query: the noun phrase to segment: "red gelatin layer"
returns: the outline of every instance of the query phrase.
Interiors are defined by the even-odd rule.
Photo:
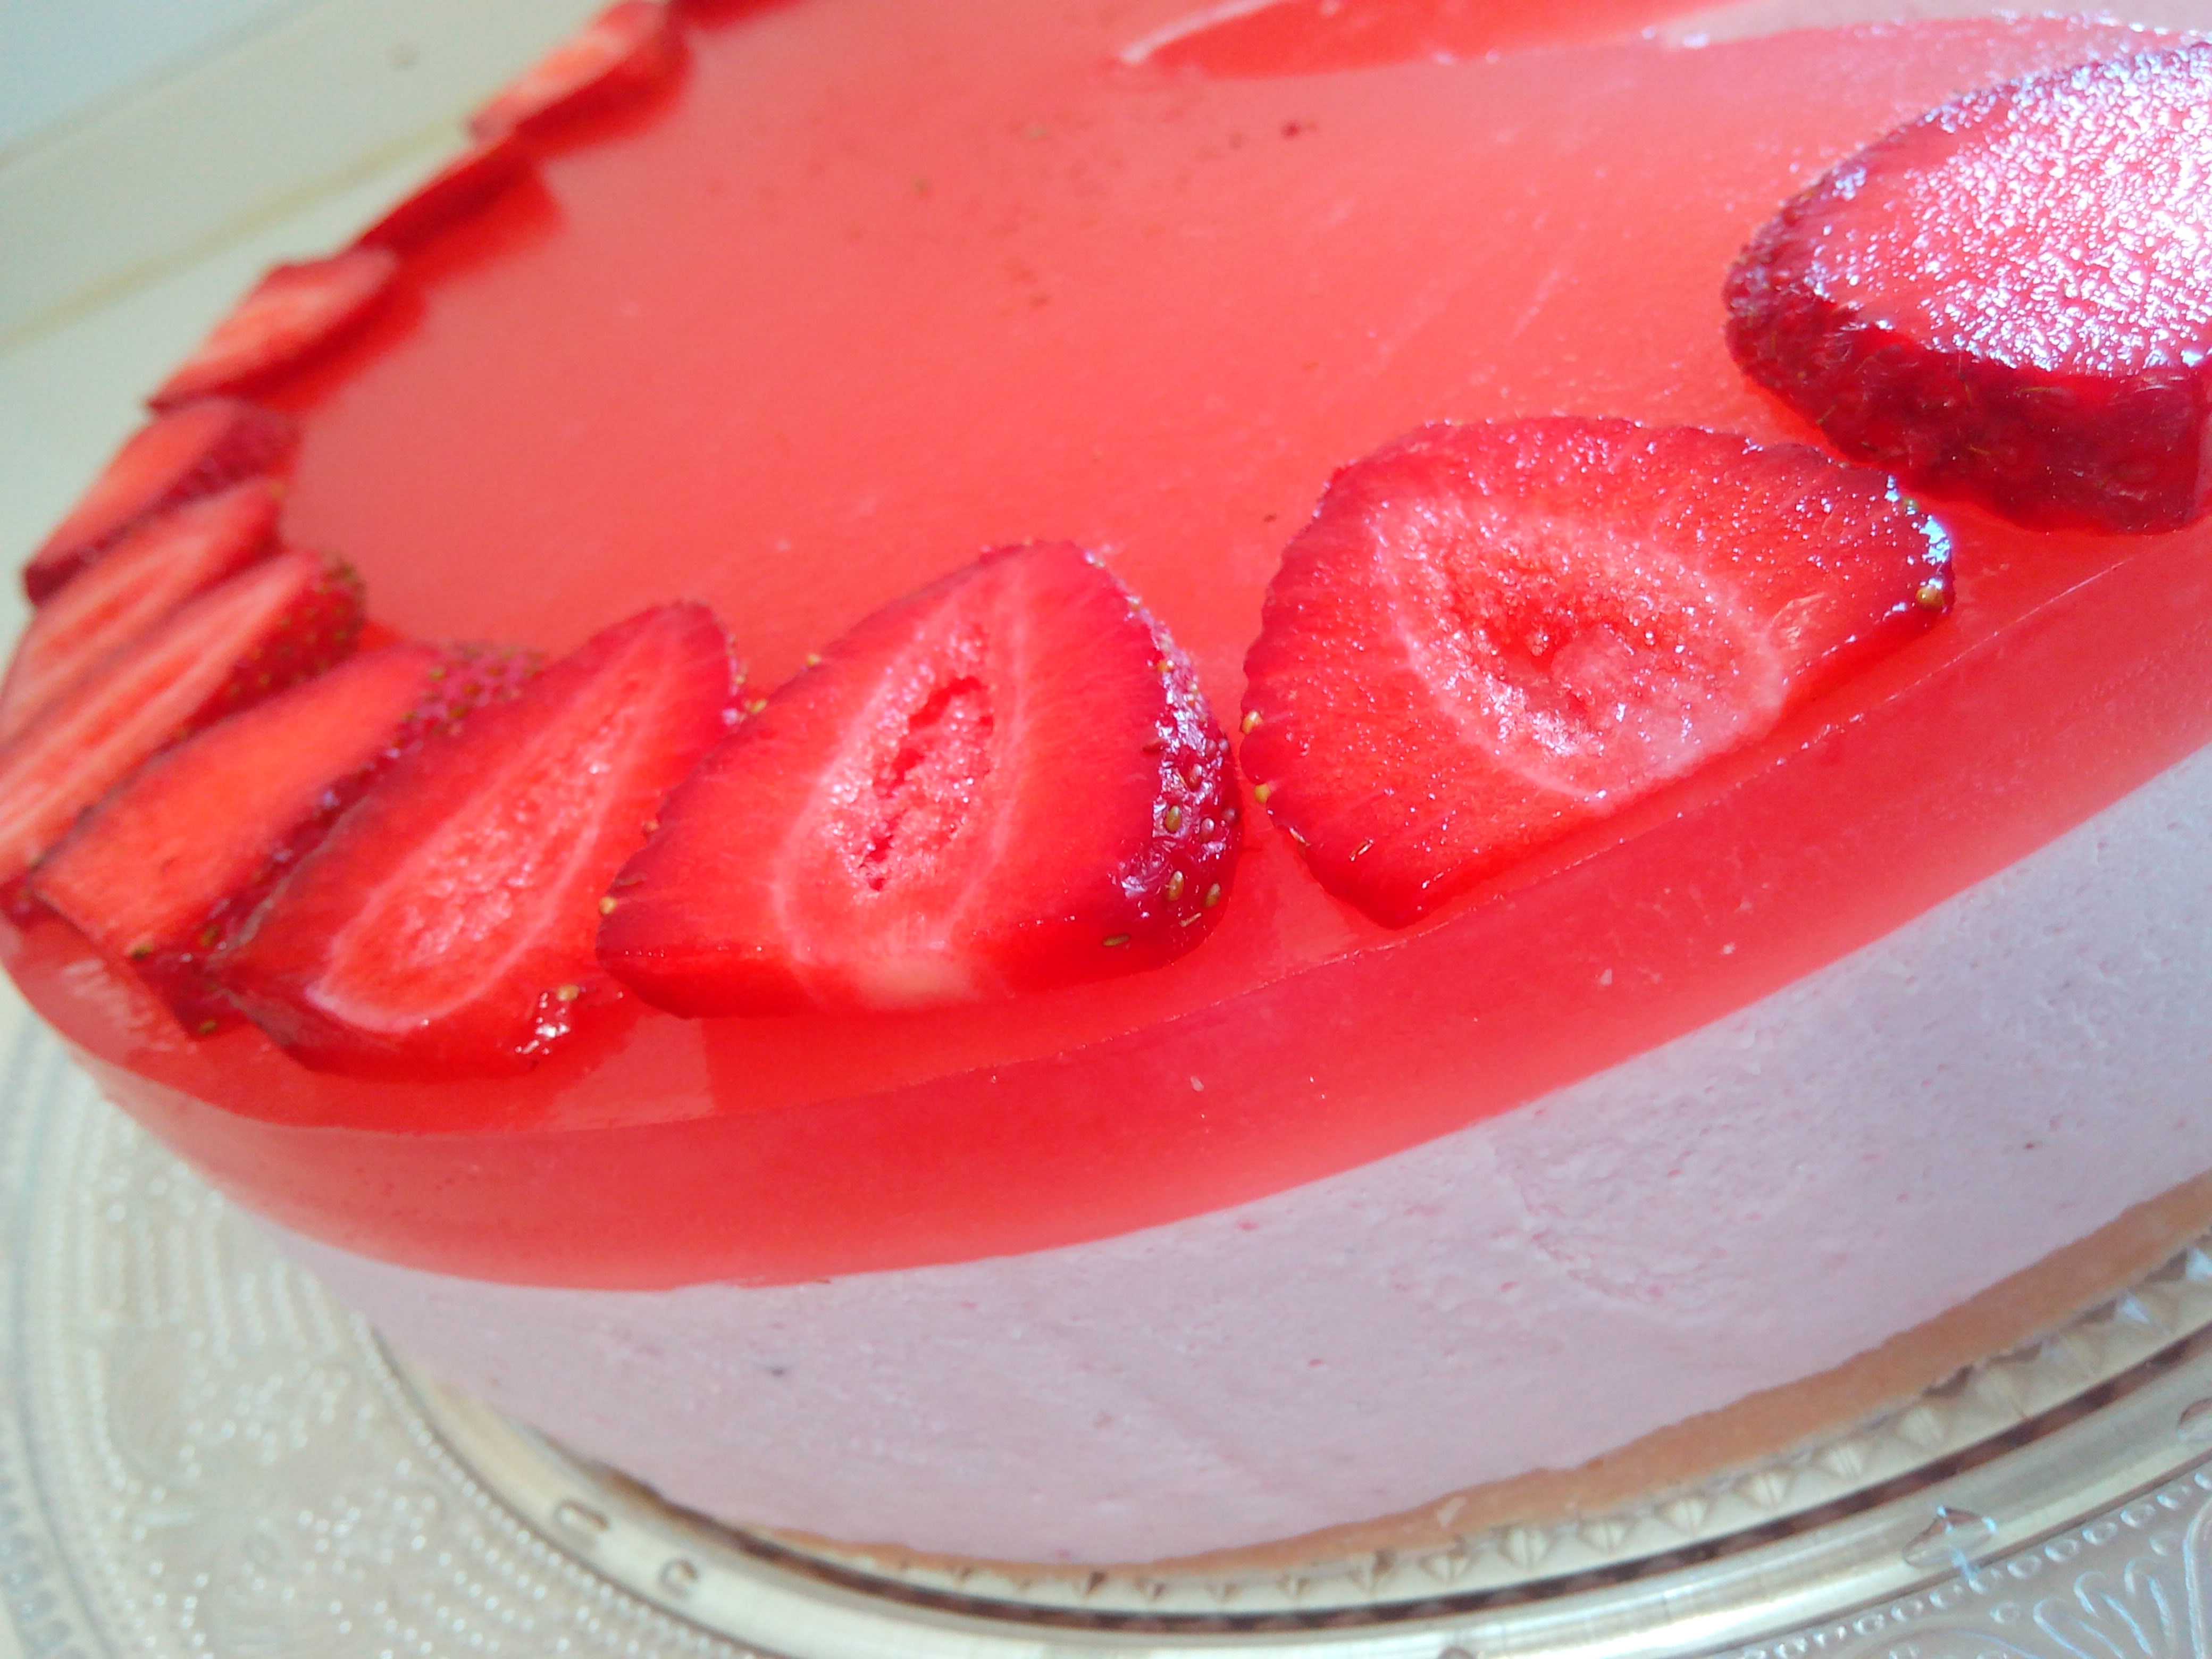
[[[383,619],[418,635],[502,638],[560,653],[635,606],[684,597],[714,604],[769,685],[875,609],[1004,543],[1060,537],[1097,549],[1188,652],[1213,707],[1235,708],[1266,583],[1334,467],[1419,424],[1565,411],[1707,426],[1765,441],[1798,436],[1728,359],[1717,291],[1744,239],[1811,177],[1887,129],[1971,87],[2142,46],[2141,34],[2082,23],[1941,23],[1671,52],[1648,43],[1235,80],[1121,64],[1123,48],[1176,20],[1174,3],[1043,9],[1027,0],[809,0],[693,30],[690,76],[647,118],[546,161],[545,192],[509,191],[428,246],[396,281],[404,297],[283,390],[307,429],[288,532],[356,561]],[[585,1286],[790,1279],[1036,1249],[1124,1231],[1285,1188],[1441,1134],[1651,1047],[1830,962],[2032,849],[2212,739],[2212,529],[2130,540],[2031,533],[1960,511],[1952,617],[1784,719],[1767,737],[1505,871],[1395,936],[1328,898],[1258,814],[1215,936],[1159,971],[990,1006],[902,1015],[635,1021],[606,1049],[554,1055],[526,1078],[392,1088],[307,1073],[248,1030],[191,1045],[57,922],[9,941],[16,976],[130,1109],[258,1210],[355,1250],[479,1277]]]

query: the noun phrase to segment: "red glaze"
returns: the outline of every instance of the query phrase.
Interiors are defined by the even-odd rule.
[[[1970,88],[2140,45],[2140,34],[2085,23],[1946,23],[1670,52],[1638,45],[1234,82],[1115,68],[1116,52],[1178,15],[1170,0],[1102,10],[1015,0],[799,0],[697,31],[686,82],[642,120],[544,162],[544,194],[514,190],[428,246],[400,279],[407,297],[283,392],[308,424],[289,528],[356,558],[394,626],[569,648],[632,605],[694,594],[725,614],[772,684],[872,611],[1006,542],[1062,536],[1097,548],[1184,647],[1214,708],[1236,707],[1266,584],[1334,466],[1424,422],[1574,411],[1803,437],[1727,356],[1717,290],[1744,240],[1808,179],[1899,122]],[[1958,605],[1945,623],[1790,714],[1765,738],[1487,881],[1406,932],[1389,935],[1322,893],[1283,836],[1250,813],[1235,896],[1206,945],[1155,973],[926,1014],[685,1021],[650,1013],[519,1079],[396,1088],[308,1073],[248,1030],[195,1044],[57,921],[12,942],[16,975],[120,1100],[257,1209],[350,1248],[483,1278],[592,1285],[784,1279],[1038,1249],[1182,1217],[1335,1171],[1453,1129],[1653,1046],[1833,959],[2032,849],[2212,738],[2212,532],[2125,541],[2024,531],[1956,514]]]
[[[33,604],[42,603],[138,520],[156,512],[216,491],[249,477],[283,472],[297,441],[297,428],[289,418],[231,398],[210,398],[160,415],[127,441],[66,517],[33,555],[24,572],[24,588]]]
[[[0,749],[0,884],[12,882],[63,836],[79,815],[150,757],[186,735],[337,661],[350,651],[361,622],[359,588],[353,580],[303,553],[282,553],[263,561],[190,600],[101,665]]]
[[[397,645],[361,655],[210,727],[149,763],[84,817],[32,874],[33,895],[77,927],[111,961],[136,971],[163,1000],[186,1030],[206,1036],[235,1016],[206,975],[209,959],[288,866],[309,850],[421,721],[444,656],[430,646]]]
[[[2024,524],[2151,532],[2185,526],[2212,504],[2212,265],[2202,244],[2212,152],[2212,46],[2200,44],[2034,77],[1953,102],[1869,146],[1788,204],[1755,237],[1729,279],[1729,341],[1747,372],[1782,396],[1845,452],[1896,471],[1918,489],[1972,498]]]
[[[732,733],[659,812],[659,830],[617,878],[598,947],[604,964],[654,1006],[688,1015],[911,1009],[1020,995],[1157,967],[1192,949],[1220,916],[1241,837],[1227,746],[1180,653],[1105,568],[1070,544],[1002,550],[863,621]]]
[[[601,896],[663,799],[725,731],[734,694],[727,641],[711,613],[694,605],[651,610],[607,629],[514,694],[427,740],[386,773],[284,880],[214,963],[215,977],[234,1002],[302,1064],[361,1078],[451,1079],[526,1073],[611,997],[592,955]]]
[[[273,550],[280,491],[269,478],[254,478],[144,519],[38,611],[17,646],[0,688],[0,742],[15,733],[112,653],[128,645],[186,599]]]
[[[1917,635],[1951,605],[1948,536],[1898,499],[1888,478],[1792,445],[1760,449],[1725,434],[1575,418],[1424,428],[1340,471],[1267,590],[1261,633],[1247,658],[1243,760],[1271,817],[1297,842],[1322,884],[1386,925],[1402,926],[1578,825],[1599,819],[1771,730],[1784,711]]]
[[[326,258],[276,266],[238,302],[193,353],[148,398],[149,406],[163,410],[205,396],[252,389],[314,356],[358,324],[386,290],[398,268],[398,256],[392,247],[362,244]]]

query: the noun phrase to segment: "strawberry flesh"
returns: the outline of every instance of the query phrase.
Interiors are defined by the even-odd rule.
[[[208,957],[283,869],[302,855],[422,723],[422,706],[441,683],[430,678],[446,659],[432,647],[400,644],[361,655],[206,729],[150,762],[87,816],[32,873],[31,891],[114,960],[136,970],[189,1029],[204,1035],[221,1027],[230,1012],[207,976]]]
[[[253,478],[143,520],[35,612],[0,684],[0,742],[13,736],[113,652],[128,645],[184,601],[274,550],[280,492],[268,478]]]
[[[484,205],[513,184],[530,165],[529,153],[514,134],[502,134],[474,144],[437,170],[357,236],[356,245],[386,248],[404,255],[439,232]]]
[[[1054,543],[1002,550],[872,616],[831,647],[726,740],[665,806],[656,835],[617,880],[599,949],[605,965],[651,1004],[687,1016],[769,1013],[806,1008],[909,1008],[992,998],[1156,967],[1189,950],[1219,917],[1240,840],[1229,750],[1182,654],[1112,574],[1075,546]]]
[[[535,137],[573,115],[609,108],[638,98],[670,80],[682,60],[682,39],[670,9],[659,0],[617,0],[482,106],[470,118],[469,132],[478,140],[493,140],[514,132]]]
[[[1838,448],[1892,470],[1917,488],[1971,498],[2022,524],[2142,533],[2179,527],[2211,506],[2212,266],[2203,250],[2204,179],[2212,170],[2212,45],[2195,45],[2030,77],[1957,100],[1874,143],[1791,201],[1747,246],[1727,283],[1729,347],[1746,372],[1819,425]]]
[[[305,554],[286,551],[264,560],[188,601],[79,683],[0,749],[0,884],[11,883],[66,832],[77,817],[150,757],[191,732],[331,665],[349,653],[361,623],[358,582]]]
[[[1790,707],[1922,631],[1951,601],[1948,538],[1879,474],[1843,466],[1796,445],[1761,449],[1730,434],[1559,416],[1510,423],[1426,427],[1340,471],[1268,588],[1261,634],[1249,653],[1243,763],[1272,817],[1297,841],[1322,885],[1386,925],[1402,926],[1530,851],[1766,732]]]
[[[234,398],[210,398],[177,408],[145,425],[118,451],[76,505],[34,554],[23,573],[25,591],[34,605],[44,602],[141,519],[255,476],[281,473],[297,443],[297,426],[287,416]]]
[[[246,295],[193,353],[147,400],[151,407],[162,410],[198,398],[250,388],[305,361],[357,324],[385,294],[398,270],[400,256],[390,246],[358,245],[329,258],[274,267]]]
[[[576,1017],[611,994],[592,957],[601,895],[665,796],[727,728],[733,692],[727,641],[710,611],[695,605],[651,610],[601,633],[509,699],[487,707],[393,765],[282,883],[214,966],[217,981],[255,1023],[309,1067],[361,1076],[421,1079],[504,1075],[528,1069]]]

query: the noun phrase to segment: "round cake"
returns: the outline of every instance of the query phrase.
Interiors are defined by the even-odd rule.
[[[9,970],[112,1097],[211,1179],[408,1355],[566,1443],[713,1517],[926,1554],[1047,1564],[1307,1559],[1629,1501],[1849,1425],[2112,1294],[2212,1221],[2212,283],[2203,276],[2212,52],[2130,22],[1622,3],[1577,9],[1404,1],[623,3],[478,112],[469,151],[345,250],[273,273],[152,397],[155,417],[28,567],[38,615],[0,693],[0,860]]]

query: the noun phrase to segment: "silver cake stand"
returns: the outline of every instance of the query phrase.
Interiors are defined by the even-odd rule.
[[[228,1206],[94,1094],[48,1036],[18,1014],[9,1021],[0,1141],[0,1240],[8,1268],[0,1312],[0,1601],[27,1655],[398,1659],[401,1656],[762,1656],[763,1659],[1289,1653],[1395,1659],[1739,1653],[1764,1658],[2172,1659],[2212,1651],[2212,1255],[2190,1249],[2135,1291],[2030,1348],[1984,1363],[1850,1435],[1620,1515],[1474,1534],[1443,1550],[1241,1577],[942,1571],[712,1527],[414,1374]]]

